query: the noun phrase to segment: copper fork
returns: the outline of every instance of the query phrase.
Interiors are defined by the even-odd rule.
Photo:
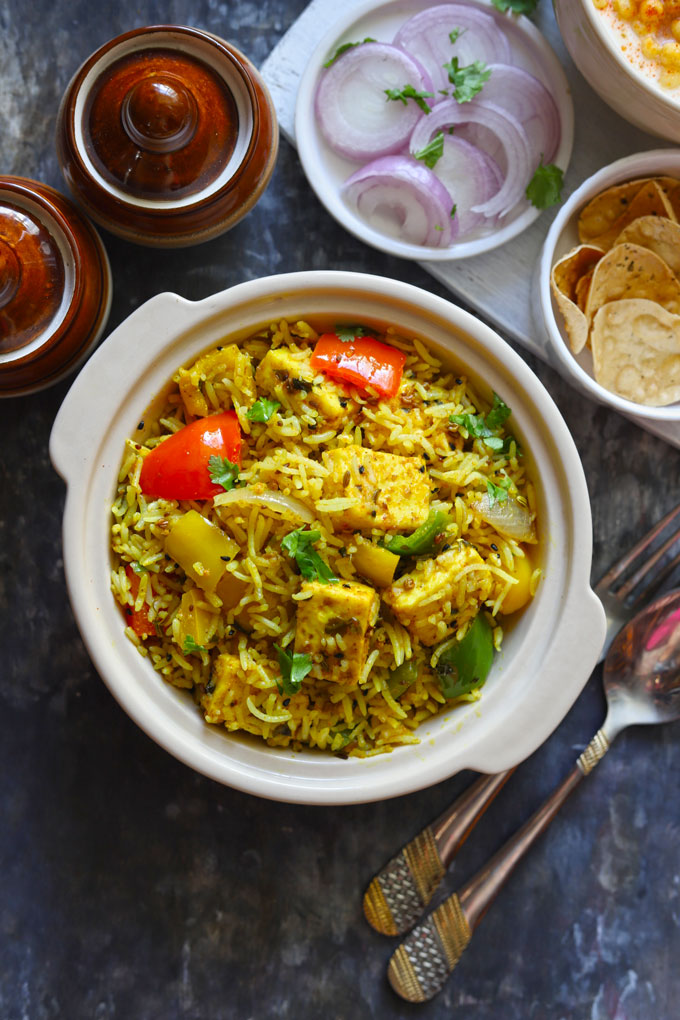
[[[402,935],[413,926],[432,899],[452,860],[478,821],[515,770],[511,769],[496,775],[481,777],[438,817],[395,855],[371,881],[364,896],[363,905],[366,919],[378,932],[388,935]],[[680,538],[680,504],[672,510],[611,567],[593,588],[604,606],[607,622],[606,637],[598,662],[603,660],[616,634],[633,616],[641,605],[670,578],[680,563],[680,552],[668,562],[663,562]]]

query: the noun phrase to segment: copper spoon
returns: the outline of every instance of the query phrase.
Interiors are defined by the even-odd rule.
[[[394,990],[410,1002],[425,1002],[441,990],[470,940],[473,931],[520,860],[553,819],[568,796],[600,761],[617,735],[627,726],[668,722],[680,719],[680,590],[675,590],[657,599],[622,628],[612,644],[605,661],[603,682],[608,706],[605,721],[578,759],[572,771],[537,811],[468,883],[447,899],[403,941],[391,958],[388,967],[388,978]]]

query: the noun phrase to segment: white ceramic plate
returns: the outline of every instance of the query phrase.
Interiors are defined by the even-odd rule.
[[[361,240],[387,253],[415,260],[448,261],[474,256],[493,249],[516,236],[537,219],[541,212],[523,199],[503,220],[502,225],[489,234],[465,238],[445,248],[416,245],[404,242],[375,230],[345,203],[340,191],[343,183],[361,164],[341,157],[328,146],[317,125],[314,110],[314,98],[323,65],[342,43],[370,37],[390,43],[402,23],[416,13],[434,5],[426,0],[389,0],[385,3],[367,3],[357,8],[333,25],[317,46],[300,81],[296,103],[295,130],[298,152],[308,180],[320,200],[337,221]],[[561,122],[561,141],[553,162],[566,171],[571,154],[573,141],[573,106],[566,77],[552,49],[536,27],[525,17],[499,13],[489,0],[463,0],[468,4],[491,14],[499,22],[509,38],[515,63],[537,77],[551,93],[557,106]]]
[[[464,768],[493,773],[518,764],[546,739],[576,699],[597,660],[605,629],[603,609],[589,587],[592,545],[589,501],[583,471],[571,435],[550,396],[522,359],[486,325],[447,301],[407,284],[370,275],[325,271],[276,276],[245,283],[197,303],[164,293],[144,304],[112,333],[82,370],[60,409],[51,435],[50,456],[68,486],[64,518],[64,565],[74,615],[96,668],[126,712],[159,744],[190,766],[216,780],[248,792],[278,800],[324,804],[374,801],[409,793],[445,779]],[[244,336],[275,320],[305,317],[395,325],[402,334],[424,336],[433,350],[462,366],[490,400],[492,387],[513,409],[511,425],[531,458],[537,490],[543,576],[535,598],[508,632],[479,702],[445,711],[418,730],[421,743],[367,759],[341,759],[325,753],[282,750],[205,723],[191,697],[167,684],[125,636],[123,617],[110,591],[110,544],[111,508],[124,445],[148,406],[178,367],[229,336]]]
[[[586,347],[577,356],[572,353],[562,317],[551,293],[550,278],[552,268],[559,259],[579,244],[578,233],[578,216],[582,208],[597,194],[610,187],[638,178],[665,176],[680,178],[680,149],[658,149],[625,157],[603,168],[589,178],[571,195],[554,220],[546,237],[534,279],[534,300],[532,304],[537,326],[547,334],[551,347],[568,376],[601,403],[608,404],[623,413],[658,421],[680,421],[680,403],[659,407],[638,404],[605,389],[594,378],[592,352]]]

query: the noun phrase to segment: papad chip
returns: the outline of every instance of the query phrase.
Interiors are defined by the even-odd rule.
[[[588,322],[578,298],[578,288],[581,280],[592,271],[593,267],[602,257],[604,253],[601,249],[590,245],[581,245],[567,254],[554,265],[551,274],[551,289],[563,318],[572,350],[576,354],[580,352],[586,344],[588,336]]]
[[[608,303],[600,308],[594,318],[591,335],[595,379],[606,389],[636,403],[651,406],[664,406],[680,400],[680,316],[668,312],[655,302],[644,299],[627,299]]]
[[[623,229],[616,240],[616,244],[625,243],[632,243],[643,247],[657,254],[669,267],[674,274],[680,279],[680,225],[664,217],[650,216],[643,216],[634,220]]]
[[[627,186],[623,185],[613,189],[609,189],[591,201],[580,214],[578,227],[581,243],[591,243],[607,251],[614,245],[619,234],[628,224],[639,217],[658,216],[675,221],[676,217],[669,199],[656,179],[645,181],[640,187],[640,182],[634,182],[638,189],[632,194],[628,193],[614,194]]]
[[[599,308],[609,302],[637,298],[655,301],[672,314],[680,314],[680,282],[667,265],[658,255],[638,245],[625,243],[614,247],[602,257],[595,267],[586,303],[585,314],[587,321],[591,324]]]
[[[588,295],[594,271],[594,267],[582,276],[576,284],[576,302],[580,310],[585,313],[585,309]]]

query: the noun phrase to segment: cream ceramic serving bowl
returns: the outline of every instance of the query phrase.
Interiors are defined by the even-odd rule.
[[[610,26],[614,13],[597,10],[592,0],[553,0],[556,18],[566,47],[577,67],[594,90],[621,116],[642,130],[676,142],[680,141],[680,88],[672,91],[663,88],[642,70],[643,59],[631,60],[622,49],[620,40]],[[639,38],[630,29],[631,38],[636,46]]]
[[[605,632],[603,609],[589,588],[592,522],[583,471],[571,435],[549,395],[523,361],[491,329],[447,301],[401,282],[360,274],[324,271],[275,276],[242,284],[194,304],[174,294],[161,294],[143,305],[113,332],[80,373],[57,416],[50,441],[51,460],[68,485],[64,522],[64,561],[69,593],[77,621],[94,665],[124,709],[152,738],[185,763],[216,780],[254,794],[282,801],[333,804],[374,801],[416,791],[466,768],[492,773],[519,763],[545,740],[575,700],[597,659]],[[420,729],[420,744],[368,759],[342,759],[317,752],[285,752],[206,724],[190,697],[165,683],[124,635],[124,621],[108,585],[110,510],[125,439],[132,435],[148,404],[178,367],[232,334],[244,336],[276,319],[314,317],[395,325],[403,334],[427,337],[431,348],[467,371],[488,398],[495,389],[513,408],[512,425],[532,461],[540,506],[543,578],[534,601],[509,630],[479,702],[447,711]]]
[[[603,168],[585,181],[567,200],[552,223],[545,240],[534,276],[532,307],[537,328],[547,335],[551,351],[562,374],[597,400],[623,413],[654,421],[680,421],[680,403],[658,407],[643,405],[624,398],[604,388],[594,378],[592,352],[586,347],[576,356],[571,350],[562,317],[552,296],[550,282],[552,267],[562,256],[579,244],[577,225],[579,212],[595,195],[608,188],[636,178],[659,176],[672,176],[680,179],[680,150],[660,149],[625,157]]]
[[[343,183],[361,165],[336,154],[325,141],[316,121],[314,103],[318,83],[326,62],[341,43],[369,38],[390,43],[400,27],[409,17],[433,5],[431,0],[367,0],[344,12],[318,43],[301,78],[296,99],[295,134],[299,155],[308,180],[319,199],[340,224],[361,240],[379,250],[407,259],[435,261],[451,261],[475,256],[496,248],[520,234],[536,220],[541,211],[522,198],[491,232],[465,236],[446,247],[425,246],[406,242],[372,226],[344,201],[341,190]],[[554,99],[560,121],[560,142],[552,161],[566,172],[572,152],[574,115],[570,88],[557,56],[541,33],[527,17],[500,13],[489,0],[465,0],[467,4],[491,15],[507,36],[511,45],[514,64],[528,71],[544,84]]]

